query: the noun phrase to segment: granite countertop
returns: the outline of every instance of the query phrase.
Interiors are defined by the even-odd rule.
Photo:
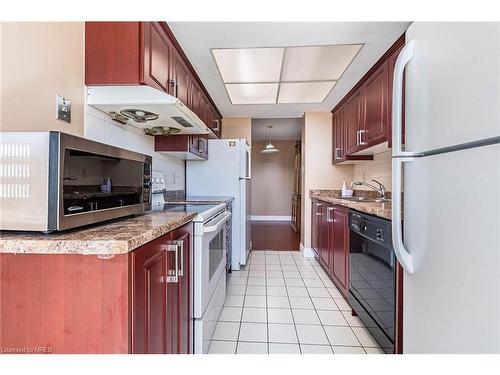
[[[195,217],[196,213],[161,211],[163,212],[152,212],[137,216],[110,221],[81,228],[48,234],[36,232],[24,232],[4,231],[0,232],[0,253],[37,254],[70,254],[93,255],[110,255],[125,254],[189,222]]]
[[[326,202],[346,207],[362,212],[380,217],[391,220],[391,202],[378,203],[374,202],[363,202],[346,200],[341,198],[341,194],[339,190],[310,190],[309,194],[310,198],[317,199]]]

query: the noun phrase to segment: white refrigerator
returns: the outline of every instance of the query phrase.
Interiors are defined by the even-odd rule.
[[[250,227],[251,152],[251,148],[244,139],[216,139],[208,141],[208,160],[204,161],[190,160],[186,162],[186,196],[230,196],[235,198],[232,204],[232,247],[231,251],[232,261],[231,266],[232,270],[239,270],[241,265],[245,265],[251,248]]]
[[[398,57],[394,73],[392,186],[393,206],[392,220],[393,242],[396,254],[405,271],[403,281],[403,353],[500,353],[500,23],[413,23],[406,32],[406,45]],[[405,146],[401,146],[401,111],[403,86],[405,91]]]

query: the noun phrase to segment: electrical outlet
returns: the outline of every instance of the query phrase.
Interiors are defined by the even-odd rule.
[[[57,95],[56,98],[56,118],[65,121],[69,123],[71,123],[71,101],[62,97],[62,96]]]

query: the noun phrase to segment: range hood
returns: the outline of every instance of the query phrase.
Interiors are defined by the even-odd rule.
[[[153,135],[192,134],[209,134],[210,130],[199,117],[177,98],[149,86],[137,85],[135,86],[93,86],[87,88],[87,104],[107,114],[114,120],[143,129],[146,134]]]

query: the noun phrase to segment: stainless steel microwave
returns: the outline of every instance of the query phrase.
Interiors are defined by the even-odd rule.
[[[73,228],[129,215],[144,213],[151,209],[151,166],[152,160],[150,156],[119,148],[60,132],[0,132],[0,230],[42,231],[48,232]]]

